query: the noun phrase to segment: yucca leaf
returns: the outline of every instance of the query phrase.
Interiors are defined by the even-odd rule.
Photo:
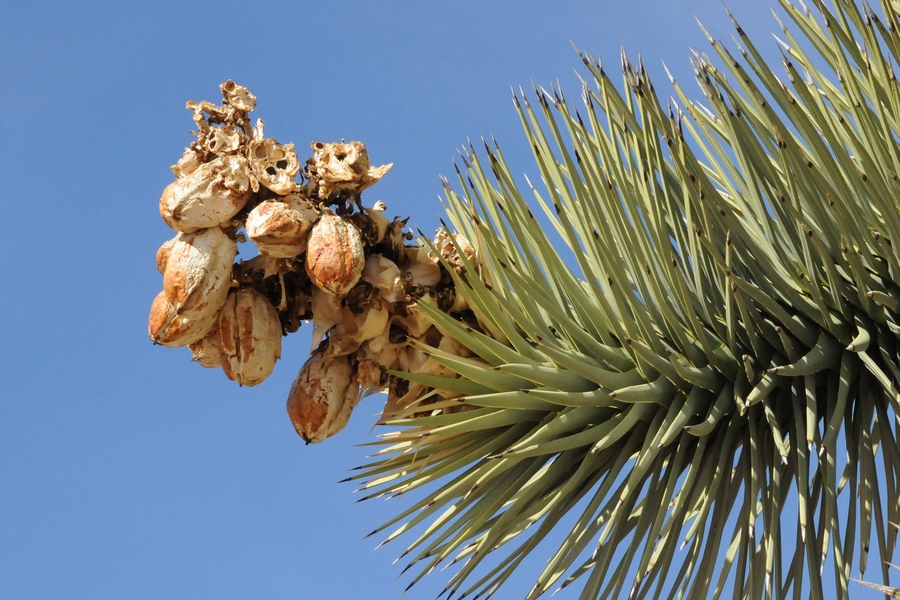
[[[527,597],[579,583],[582,597],[824,598],[827,576],[844,599],[854,575],[878,573],[889,595],[888,565],[900,521],[900,355],[900,286],[900,88],[892,64],[900,61],[900,6],[882,0],[883,21],[865,4],[816,2],[816,13],[779,0],[791,23],[779,25],[783,75],[775,73],[736,21],[736,53],[706,34],[721,68],[700,52],[691,57],[704,102],[693,102],[673,79],[675,99],[661,100],[642,63],[621,59],[622,84],[615,84],[602,64],[584,53],[583,108],[567,102],[557,86],[513,95],[538,176],[519,185],[495,140],[479,154],[471,146],[460,155],[459,192],[444,180],[448,219],[479,251],[473,260],[453,241],[462,269],[440,260],[469,309],[449,315],[426,296],[418,305],[439,331],[469,351],[466,356],[414,342],[444,369],[440,375],[391,371],[421,392],[417,400],[393,416],[372,460],[357,473],[370,497],[426,488],[429,495],[391,521],[388,541],[415,530],[415,539],[405,552],[419,569],[412,583],[441,564],[457,568],[445,592],[490,597],[560,527],[565,533]]]

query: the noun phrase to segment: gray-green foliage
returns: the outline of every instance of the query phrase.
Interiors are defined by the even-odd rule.
[[[479,249],[479,267],[469,266],[456,283],[477,316],[482,332],[423,303],[434,323],[477,355],[468,359],[429,349],[458,378],[409,377],[443,391],[432,415],[398,419],[360,475],[370,496],[392,495],[426,486],[430,494],[375,531],[389,530],[389,540],[415,527],[415,538],[404,553],[418,579],[438,564],[460,562],[446,590],[471,597],[494,594],[523,559],[568,515],[564,540],[550,556],[529,597],[577,582],[584,597],[823,597],[823,577],[832,577],[844,598],[854,577],[887,581],[900,515],[898,291],[900,228],[900,91],[892,65],[900,62],[900,2],[881,0],[882,15],[845,0],[811,11],[781,1],[794,23],[783,31],[784,74],[776,75],[737,24],[736,53],[711,40],[717,60],[695,53],[693,63],[705,100],[692,103],[674,81],[677,99],[660,100],[642,65],[622,59],[623,84],[618,88],[602,64],[583,55],[589,76],[578,109],[555,90],[536,90],[534,106],[520,96],[515,100],[543,185],[520,189],[495,145],[466,155],[457,190],[446,185],[449,219]],[[540,211],[575,255],[577,271],[564,261],[532,211]],[[471,410],[440,410],[463,403]],[[491,553],[502,560],[481,563]]]

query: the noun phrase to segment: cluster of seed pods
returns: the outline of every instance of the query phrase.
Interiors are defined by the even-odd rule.
[[[224,104],[187,102],[197,126],[195,139],[172,169],[176,178],[162,193],[159,208],[162,218],[177,234],[157,251],[157,264],[164,286],[151,305],[148,334],[154,343],[169,347],[187,346],[200,366],[222,369],[228,378],[246,387],[258,384],[271,374],[281,354],[282,337],[312,321],[313,349],[288,394],[287,409],[296,430],[306,442],[319,442],[341,430],[361,397],[387,389],[386,414],[397,414],[434,396],[435,391],[389,372],[454,376],[421,350],[431,346],[464,357],[469,351],[439,332],[416,305],[424,296],[434,300],[442,310],[466,317],[467,304],[457,295],[448,269],[458,268],[460,250],[470,266],[476,264],[476,251],[466,239],[439,229],[430,249],[417,245],[402,218],[387,219],[383,201],[365,208],[360,194],[387,173],[392,166],[371,167],[365,146],[361,142],[311,143],[312,155],[302,167],[293,146],[265,137],[261,120],[252,125],[249,116],[257,100],[246,88],[229,81],[220,86]]]

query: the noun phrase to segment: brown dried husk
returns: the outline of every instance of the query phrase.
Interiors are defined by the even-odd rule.
[[[221,365],[227,377],[243,386],[254,386],[265,380],[272,372],[276,362],[281,356],[282,331],[278,315],[271,303],[260,293],[250,288],[241,288],[230,292],[219,316],[217,327],[217,339],[221,355]]]
[[[348,356],[329,356],[318,350],[304,364],[292,386],[287,401],[287,411],[298,434],[308,443],[317,443],[335,434],[345,427],[360,396],[358,385],[351,360]]]
[[[336,215],[326,215],[322,216],[314,226],[309,238],[306,255],[306,271],[314,285],[337,296],[345,296],[359,281],[366,260],[359,231],[352,223]]]

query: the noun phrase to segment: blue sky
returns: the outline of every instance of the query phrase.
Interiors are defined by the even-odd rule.
[[[694,15],[717,37],[730,40],[731,28],[719,0],[424,2],[164,2],[6,3],[0,23],[0,77],[5,85],[0,113],[0,199],[10,221],[0,240],[2,396],[0,400],[0,598],[397,598],[408,582],[392,564],[402,540],[373,553],[377,540],[360,538],[405,506],[403,499],[355,504],[351,484],[335,484],[364,459],[380,397],[364,400],[345,432],[319,445],[305,447],[286,417],[284,398],[311,344],[308,326],[285,340],[282,360],[265,384],[240,389],[221,374],[190,363],[188,350],[155,348],[146,337],[147,311],[162,282],[154,264],[156,248],[172,235],[158,216],[157,203],[193,127],[185,100],[219,100],[218,83],[230,78],[254,91],[267,134],[296,145],[302,161],[311,141],[365,141],[374,164],[394,162],[394,170],[364,196],[368,204],[382,198],[391,214],[411,215],[411,223],[429,233],[440,224],[439,174],[450,175],[460,145],[494,134],[516,171],[534,173],[510,97],[510,86],[550,85],[558,80],[571,99],[579,97],[577,45],[617,67],[620,48],[642,56],[657,84],[665,82],[662,59],[696,98],[700,92],[690,81],[689,48],[708,48]],[[732,0],[728,5],[755,40],[775,58],[774,21],[764,1]],[[432,599],[444,586],[449,573],[435,573],[404,596]],[[504,597],[521,597],[533,584],[527,569],[509,586]]]

